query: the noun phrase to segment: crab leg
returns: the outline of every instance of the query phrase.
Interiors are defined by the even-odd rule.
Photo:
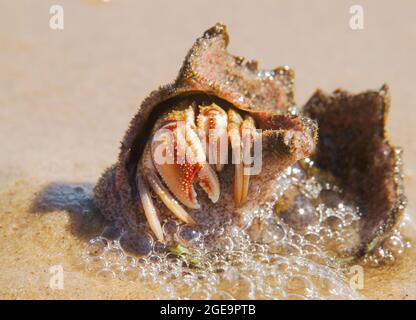
[[[241,126],[242,143],[244,164],[243,177],[243,182],[241,199],[241,203],[245,202],[247,198],[249,186],[250,176],[250,164],[246,163],[249,158],[251,157],[251,153],[253,148],[254,141],[255,129],[256,129],[254,119],[250,116],[246,116]]]
[[[220,172],[223,168],[228,159],[228,146],[227,123],[228,123],[227,114],[224,110],[214,103],[208,106],[200,106],[197,121],[198,132],[202,141],[206,147],[206,157],[210,164],[214,164],[217,172]]]
[[[236,206],[239,206],[241,202],[243,191],[243,184],[244,180],[243,175],[243,165],[241,157],[241,133],[240,131],[243,120],[241,116],[234,110],[230,109],[228,112],[228,131],[232,152],[233,162],[235,166],[234,187],[234,201]]]
[[[151,229],[157,238],[160,242],[164,242],[164,238],[162,228],[158,216],[156,207],[154,205],[150,192],[146,183],[143,179],[139,173],[136,178],[138,190],[145,215]]]

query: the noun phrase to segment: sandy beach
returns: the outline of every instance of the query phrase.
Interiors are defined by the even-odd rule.
[[[152,292],[142,288],[138,282],[98,279],[85,272],[79,256],[87,241],[100,233],[103,221],[96,213],[85,211],[91,198],[92,189],[102,172],[115,161],[123,134],[138,105],[153,89],[174,79],[188,49],[202,32],[220,20],[227,24],[230,37],[229,51],[234,54],[259,60],[261,68],[272,68],[282,65],[290,65],[296,72],[296,101],[301,107],[318,87],[329,93],[340,87],[353,92],[380,88],[384,82],[390,86],[392,103],[388,121],[388,131],[392,142],[404,149],[405,188],[408,199],[406,234],[409,240],[416,239],[416,229],[413,224],[416,207],[416,150],[414,121],[416,117],[414,84],[416,41],[416,3],[412,1],[360,1],[364,11],[364,29],[354,31],[350,26],[350,8],[355,1],[257,1],[170,1],[96,0],[54,1],[0,0],[0,214],[2,218],[0,222],[0,299],[133,299],[152,298]],[[366,268],[364,288],[358,292],[365,298],[386,299],[416,299],[416,249],[413,245],[394,265],[377,268]],[[65,287],[62,291],[50,288],[50,267],[60,264],[65,271]],[[57,3],[64,8],[64,30],[51,30],[49,8]],[[49,199],[46,205],[39,200]]]

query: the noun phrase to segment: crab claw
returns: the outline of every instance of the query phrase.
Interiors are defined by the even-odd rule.
[[[210,164],[214,165],[217,172],[221,171],[228,160],[228,146],[227,123],[228,123],[227,114],[224,110],[214,103],[208,106],[199,106],[199,114],[197,118],[197,122],[198,132],[201,139],[206,147],[206,157]]]
[[[158,177],[151,158],[150,151],[149,147],[146,147],[141,164],[143,166],[138,170],[142,170],[149,184],[160,199],[166,206],[176,217],[185,222],[190,224],[194,224],[195,222],[192,217],[188,213],[170,193],[163,184]]]
[[[220,193],[220,186],[218,178],[215,172],[206,161],[204,149],[196,131],[194,112],[193,108],[191,107],[185,110],[170,112],[164,119],[164,124],[154,136],[152,140],[151,147],[152,157],[155,168],[169,189],[182,204],[192,209],[199,209],[200,206],[196,198],[196,192],[194,188],[194,182],[198,182],[213,203],[218,201]]]

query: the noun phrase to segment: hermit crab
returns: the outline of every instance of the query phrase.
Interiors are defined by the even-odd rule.
[[[288,68],[282,67],[269,71],[259,70],[255,61],[244,62],[242,58],[227,53],[228,35],[224,25],[217,24],[198,39],[188,54],[176,81],[154,92],[144,101],[133,119],[122,143],[118,162],[103,175],[95,190],[96,203],[107,218],[121,222],[134,230],[144,214],[156,238],[163,243],[164,239],[156,203],[160,200],[172,215],[187,223],[196,223],[188,211],[201,209],[194,186],[198,184],[207,194],[211,203],[217,204],[217,209],[228,199],[224,194],[232,193],[235,208],[244,204],[248,198],[250,180],[262,179],[257,184],[267,186],[271,176],[277,174],[294,162],[307,156],[313,151],[317,139],[315,122],[305,117],[291,115],[285,111],[293,102],[292,80],[293,72]],[[250,163],[243,158],[251,158],[256,145],[260,146],[259,160],[261,168],[257,178],[250,173]],[[227,178],[221,183],[224,166],[234,166],[234,178],[224,173]]]
[[[369,91],[355,96],[339,89],[331,97],[318,90],[301,110],[294,103],[294,73],[289,67],[279,67],[273,70],[260,70],[256,61],[246,61],[241,57],[232,55],[227,51],[228,37],[225,25],[218,23],[198,38],[186,57],[177,79],[171,84],[161,87],[144,100],[131,122],[122,142],[117,163],[105,171],[95,187],[95,204],[106,219],[131,232],[142,232],[144,222],[160,243],[165,243],[168,232],[163,229],[168,219],[177,219],[188,225],[204,225],[207,220],[210,225],[219,227],[231,215],[239,225],[244,224],[244,213],[268,199],[275,190],[277,179],[284,170],[292,166],[298,166],[301,159],[313,159],[315,166],[312,175],[328,174],[342,184],[356,204],[362,208],[362,218],[358,223],[355,240],[348,248],[348,256],[359,257],[372,250],[397,224],[405,206],[402,184],[400,152],[389,143],[385,133],[385,120],[389,103],[387,85],[378,91]]]

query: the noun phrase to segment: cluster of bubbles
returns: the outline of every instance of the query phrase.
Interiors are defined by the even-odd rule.
[[[394,263],[400,256],[402,256],[405,250],[411,247],[411,243],[405,239],[399,229],[395,229],[392,234],[388,237],[370,254],[366,256],[363,260],[363,264],[367,266],[373,267],[377,267],[383,265],[390,265]]]
[[[273,197],[246,215],[247,227],[238,227],[231,221],[224,222],[221,228],[202,230],[179,224],[173,220],[166,221],[163,226],[166,236],[171,237],[176,245],[168,248],[155,241],[149,233],[145,232],[136,235],[134,241],[139,249],[139,255],[129,255],[129,238],[108,228],[98,237],[91,240],[82,254],[86,270],[101,279],[119,279],[138,283],[147,296],[156,299],[356,299],[360,296],[349,286],[345,271],[348,261],[348,251],[357,244],[360,210],[347,200],[341,189],[328,177],[313,172],[313,162],[307,158],[302,165],[291,166],[277,180]],[[405,244],[397,231],[386,240],[374,256],[366,258],[365,263],[372,265],[390,262],[403,252]]]
[[[119,240],[109,240],[101,236],[90,241],[83,253],[86,270],[102,280],[119,279],[137,283],[143,293],[146,297],[156,299],[353,299],[359,296],[350,288],[344,276],[327,267],[298,256],[284,256],[277,254],[269,253],[265,245],[252,245],[248,251],[236,250],[225,248],[221,251],[211,251],[202,260],[200,256],[178,256],[172,253],[159,254],[152,250],[148,255],[141,257],[128,255],[124,250]]]
[[[276,183],[275,193],[272,200],[266,203],[259,209],[254,211],[249,219],[256,218],[261,222],[261,228],[254,238],[258,242],[269,244],[269,251],[284,255],[300,256],[320,264],[340,268],[347,262],[350,250],[359,243],[358,229],[361,212],[352,201],[348,201],[342,189],[335,184],[332,177],[315,172],[312,160],[306,159],[301,166],[297,165],[289,168],[280,177]]]

